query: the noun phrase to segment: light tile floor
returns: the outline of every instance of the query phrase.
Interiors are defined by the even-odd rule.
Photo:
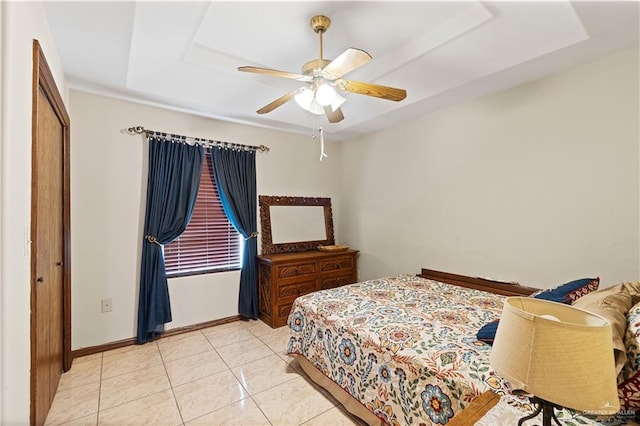
[[[289,333],[288,327],[273,329],[260,321],[238,321],[227,324],[160,339],[144,345],[130,346],[75,359],[70,372],[64,373],[47,419],[47,425],[203,425],[358,425],[362,422],[345,413],[336,400],[308,380],[294,359],[285,354]]]

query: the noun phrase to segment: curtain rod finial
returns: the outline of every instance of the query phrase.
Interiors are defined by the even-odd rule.
[[[269,147],[264,145],[260,145],[258,148],[259,151],[262,152],[269,152],[270,150],[270,148]]]
[[[136,127],[131,127],[127,129],[127,132],[132,135],[137,134],[142,134],[146,133],[146,129],[144,127],[140,126],[134,126]]]

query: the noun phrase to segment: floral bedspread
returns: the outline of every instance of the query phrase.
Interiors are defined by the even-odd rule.
[[[486,292],[458,287],[409,275],[372,280],[305,295],[295,300],[288,322],[292,332],[287,353],[304,355],[318,369],[358,400],[377,416],[390,425],[444,424],[484,391],[491,389],[501,394],[509,392],[507,383],[494,374],[489,364],[490,347],[474,338],[478,328],[501,315],[504,297]]]

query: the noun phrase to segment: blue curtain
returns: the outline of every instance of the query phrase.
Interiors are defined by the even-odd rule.
[[[255,151],[237,150],[218,148],[211,149],[213,171],[225,213],[233,225],[245,239],[240,282],[238,311],[240,315],[250,319],[258,319],[258,299],[257,254],[257,222],[256,217],[257,205]]]
[[[162,246],[172,241],[183,233],[192,215],[199,186],[204,155],[204,148],[185,144],[179,139],[173,140],[158,136],[149,136],[149,152],[148,180],[140,281],[137,333],[137,343],[143,343],[153,340],[163,331],[164,323],[172,321],[167,281]]]

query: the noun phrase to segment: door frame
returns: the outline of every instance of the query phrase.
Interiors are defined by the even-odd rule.
[[[72,362],[71,341],[71,281],[70,218],[70,119],[52,73],[47,62],[43,51],[38,40],[33,39],[33,73],[32,96],[32,161],[31,234],[30,238],[32,243],[36,241],[35,234],[37,227],[37,217],[35,213],[37,208],[36,196],[34,198],[35,183],[39,177],[36,167],[34,151],[38,141],[38,98],[40,89],[44,93],[55,112],[62,125],[63,131],[63,263],[63,298],[62,302],[63,316],[62,346],[63,350],[63,371],[69,371]],[[35,350],[37,329],[35,320],[36,294],[36,259],[32,245],[31,250],[31,277],[30,281],[31,295],[31,331],[30,335],[31,351],[30,396],[30,415],[32,425],[35,420],[35,371],[36,367]]]

